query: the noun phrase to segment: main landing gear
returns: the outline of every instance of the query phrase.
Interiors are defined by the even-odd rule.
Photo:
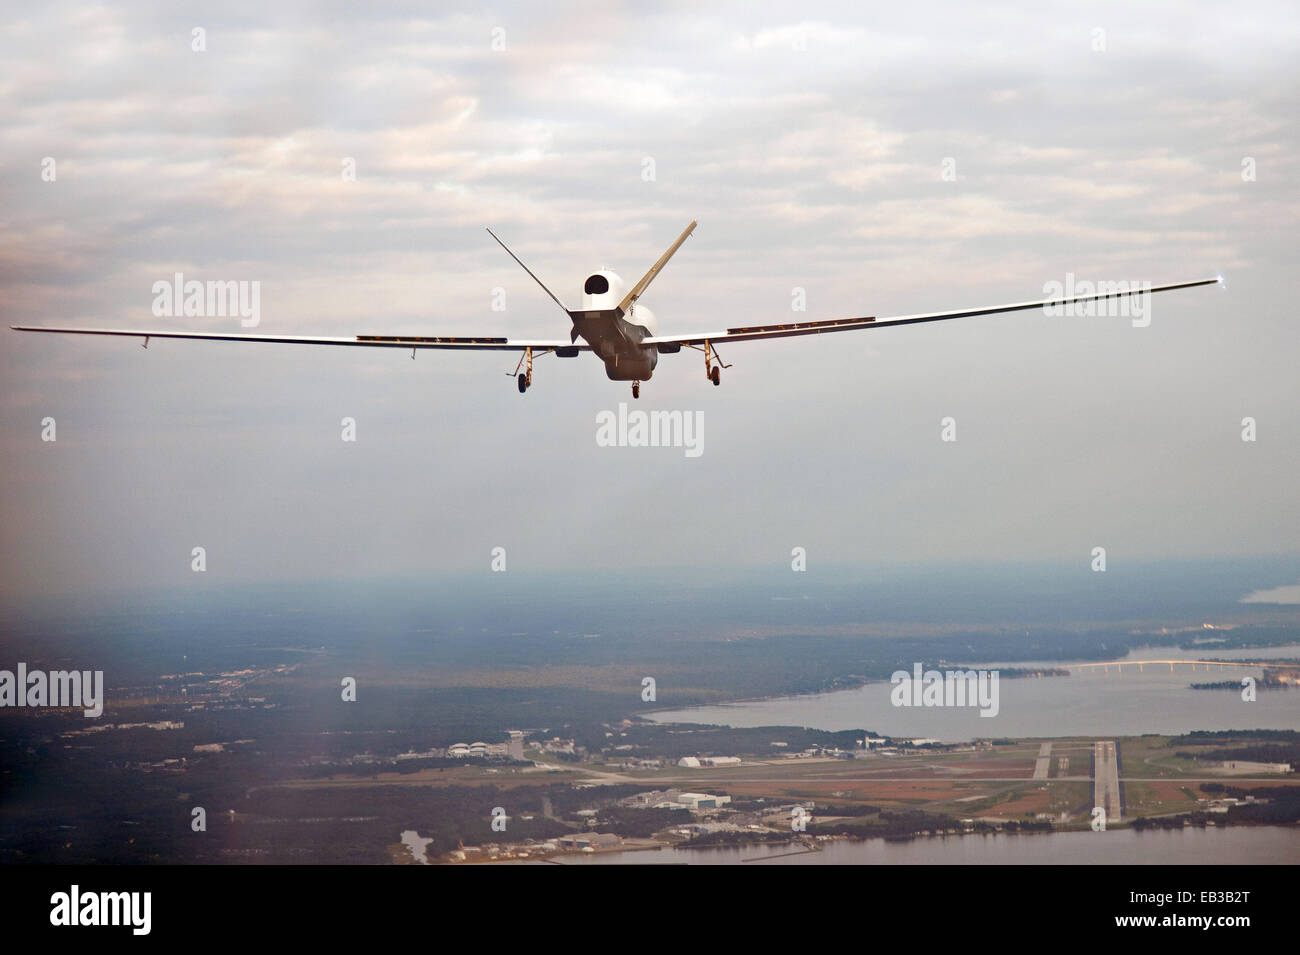
[[[731,364],[724,364],[713,346],[707,339],[702,349],[705,355],[706,377],[716,386],[720,385],[722,368],[730,368]]]
[[[533,361],[532,348],[530,347],[525,349],[524,353],[516,367],[515,371],[512,375],[517,374],[517,380],[519,393],[524,394],[532,384],[532,369]],[[526,362],[526,371],[520,372],[520,367],[525,366]]]

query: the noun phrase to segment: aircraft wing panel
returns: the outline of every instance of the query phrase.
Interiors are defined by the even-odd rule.
[[[1140,288],[1029,302],[971,308],[942,312],[897,316],[879,319],[869,317],[737,327],[714,333],[702,333],[680,336],[661,336],[643,339],[642,345],[701,345],[706,342],[757,340],[914,324],[1038,309],[1054,306],[1064,306],[1093,301],[1181,289],[1221,283],[1220,278],[1202,280],[1157,286],[1146,289]]]
[[[106,329],[29,326],[11,326],[12,330],[68,334],[117,336],[142,338],[210,340],[244,342],[428,349],[442,349],[476,351],[518,351],[528,348],[539,350],[565,349],[590,350],[590,346],[574,344],[566,340],[531,340],[481,336],[477,337],[395,335],[360,335],[348,337],[287,336],[234,333],[211,333],[165,330]]]

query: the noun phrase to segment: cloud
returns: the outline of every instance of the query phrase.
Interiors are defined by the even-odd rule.
[[[1294,604],[1300,604],[1300,584],[1276,587],[1271,589],[1255,591],[1241,598],[1240,603]]]
[[[641,401],[707,414],[710,447],[696,462],[595,449],[593,415],[628,397],[589,356],[539,361],[533,390],[520,397],[506,377],[515,358],[154,342],[151,346],[0,333],[0,452],[16,465],[0,473],[0,585],[12,591],[190,581],[171,564],[199,536],[221,537],[212,566],[239,577],[375,575],[472,567],[498,542],[539,565],[745,564],[807,545],[818,561],[1069,558],[1101,543],[1127,557],[1294,551],[1277,528],[1297,525],[1294,368],[1300,365],[1290,284],[1300,213],[1294,95],[1300,76],[1295,9],[1266,3],[1249,16],[1212,4],[1101,5],[1088,10],[952,4],[869,10],[755,3],[625,10],[460,4],[231,4],[195,11],[161,1],[111,5],[39,4],[0,25],[0,295],[10,322],[149,327],[152,282],[172,276],[261,281],[263,332],[567,335],[566,321],[482,230],[488,224],[564,299],[574,301],[593,267],[638,276],[692,218],[701,225],[647,296],[665,334],[790,318],[795,287],[806,291],[808,318],[899,314],[1029,298],[1068,271],[1089,279],[1183,279],[1232,270],[1232,291],[1176,293],[1156,305],[1152,328],[1025,316],[728,348],[724,387],[707,385],[695,355],[664,356]],[[336,423],[347,413],[361,422],[356,447],[339,448]],[[42,446],[33,421],[56,416],[60,442]],[[959,444],[939,445],[937,421],[957,416]],[[1238,440],[1243,415],[1259,419],[1259,443]],[[1107,52],[1089,49],[1095,26],[1108,28]],[[190,50],[193,27],[207,28],[207,52]],[[1257,160],[1258,179],[1242,181],[1243,156]],[[57,161],[57,180],[41,179],[43,158]],[[956,181],[940,178],[945,157],[956,160]]]

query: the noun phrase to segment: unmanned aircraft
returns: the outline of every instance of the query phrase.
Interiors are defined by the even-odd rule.
[[[486,230],[564,312],[572,324],[568,340],[534,340],[479,336],[358,335],[353,337],[319,337],[173,331],[11,326],[13,330],[145,338],[161,338],[402,348],[427,349],[519,352],[520,358],[511,376],[516,378],[520,394],[532,386],[534,358],[549,354],[568,359],[588,350],[603,362],[610,381],[631,381],[633,398],[639,398],[641,383],[651,379],[660,355],[679,353],[684,347],[703,352],[706,379],[719,386],[724,365],[718,354],[717,344],[887,327],[1061,306],[1221,283],[1216,278],[1150,287],[1119,283],[1095,293],[1028,302],[886,318],[864,317],[732,327],[722,331],[660,337],[656,317],[640,300],[647,288],[694,230],[698,222],[693,221],[630,290],[619,275],[609,270],[594,271],[584,281],[580,307],[571,310],[490,230]]]

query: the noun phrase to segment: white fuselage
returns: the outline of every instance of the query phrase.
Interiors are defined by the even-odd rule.
[[[584,284],[581,308],[569,312],[578,335],[590,345],[593,351],[605,364],[608,377],[612,380],[649,380],[657,363],[658,353],[655,347],[641,345],[641,340],[658,334],[657,322],[651,310],[639,302],[632,304],[626,316],[620,312],[620,305],[627,291],[622,278],[612,271],[603,270],[589,275]]]

